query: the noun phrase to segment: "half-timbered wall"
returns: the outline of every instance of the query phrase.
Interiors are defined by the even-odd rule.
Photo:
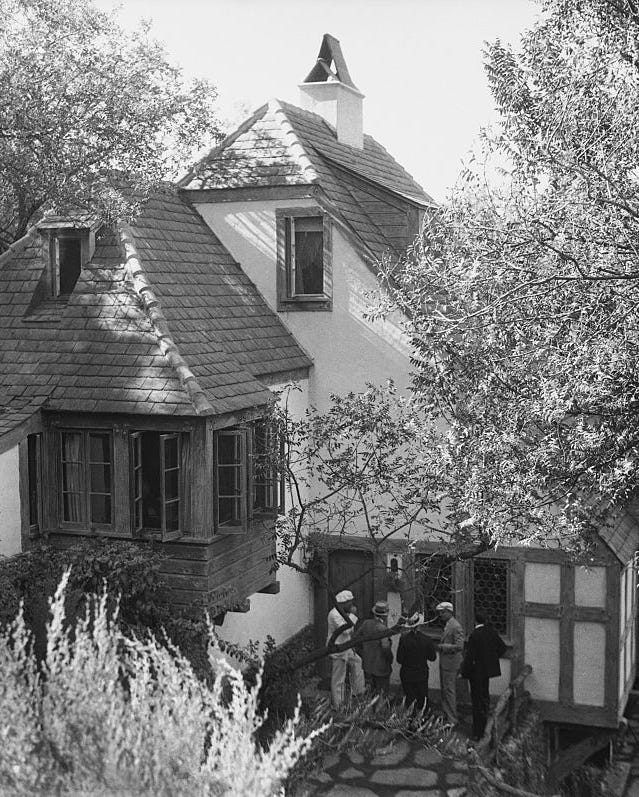
[[[636,587],[637,573],[636,562],[633,558],[622,571],[620,582],[619,638],[619,680],[618,684],[620,713],[625,705],[636,676],[636,615],[637,593]]]

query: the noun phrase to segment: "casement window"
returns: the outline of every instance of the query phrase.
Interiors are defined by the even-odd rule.
[[[509,559],[475,558],[472,562],[473,592],[473,603],[474,611],[479,613],[489,620],[500,634],[508,636],[510,632],[510,608],[509,603],[510,585],[509,580],[510,566]]]
[[[426,619],[432,620],[436,617],[435,606],[442,601],[450,601],[455,605],[457,617],[468,632],[473,629],[475,612],[482,614],[502,636],[508,638],[511,629],[510,616],[510,579],[511,565],[510,560],[484,557],[478,557],[457,563],[446,562],[445,557],[436,554],[418,556],[416,563],[416,582],[420,583]]]
[[[254,513],[272,512],[277,510],[280,504],[279,497],[280,493],[276,459],[279,452],[278,440],[273,426],[265,422],[257,421],[252,428],[251,458],[252,462],[252,497],[251,506]]]
[[[416,581],[420,584],[424,608],[425,619],[432,621],[436,619],[437,615],[435,608],[440,602],[448,601],[453,602],[454,591],[453,586],[453,564],[440,555],[425,555],[417,558],[416,564],[417,568]]]
[[[134,532],[139,534],[144,531],[159,532],[163,540],[178,538],[185,531],[184,481],[185,459],[188,455],[189,435],[172,432],[167,434],[152,431],[130,433],[131,488],[132,500],[132,523]]]
[[[60,230],[52,233],[49,238],[49,259],[51,280],[51,292],[54,297],[68,297],[73,291],[80,275],[83,263],[88,260],[89,237],[88,231],[82,230]]]
[[[330,309],[332,296],[332,276],[331,231],[329,217],[317,208],[301,208],[277,211],[278,265],[278,309]]]
[[[72,430],[60,430],[60,443],[59,471],[60,479],[60,520],[62,526],[110,530],[112,523],[113,491],[113,445],[112,434],[108,431]]]
[[[253,514],[272,513],[278,509],[279,487],[275,465],[276,437],[271,426],[259,421],[249,426],[235,427],[216,432],[215,447],[215,520],[217,532],[225,534],[242,533],[247,530],[249,521]]]

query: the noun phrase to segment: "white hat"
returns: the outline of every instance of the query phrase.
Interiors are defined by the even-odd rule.
[[[416,612],[408,617],[404,617],[403,627],[408,628],[413,628],[424,623],[424,616],[418,612]]]
[[[454,611],[453,606],[454,605],[450,602],[445,601],[440,603],[435,607],[435,611],[440,612],[440,611],[444,611],[446,610],[451,612],[452,613]]]
[[[344,590],[336,594],[335,599],[337,603],[345,603],[349,601],[353,601],[354,597],[352,592],[348,590]]]

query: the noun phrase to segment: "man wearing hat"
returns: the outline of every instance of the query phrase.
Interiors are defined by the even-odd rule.
[[[387,694],[389,690],[393,656],[390,637],[361,641],[362,663],[366,687],[375,694]],[[372,609],[373,617],[364,621],[355,633],[354,639],[360,638],[364,640],[386,629],[389,610],[388,603],[384,601],[377,601]]]
[[[462,654],[464,646],[464,633],[460,623],[454,618],[454,611],[452,603],[446,601],[438,604],[435,609],[441,620],[445,623],[443,633],[438,647],[439,655],[441,702],[442,710],[451,724],[456,725],[458,721],[456,699],[457,679],[462,660]]]
[[[347,672],[350,680],[351,694],[361,694],[364,690],[364,678],[361,659],[353,647],[345,650],[329,654],[331,659],[331,700],[334,707],[340,706],[344,699]],[[329,612],[327,620],[328,629],[327,634],[327,646],[331,641],[332,636],[340,627],[349,626],[333,639],[333,644],[337,645],[349,642],[352,638],[353,632],[357,617],[354,611],[354,597],[352,592],[344,589],[335,596],[337,606]]]
[[[424,617],[419,612],[415,612],[402,618],[403,626],[406,630],[402,635],[399,642],[396,656],[396,660],[400,665],[400,679],[405,696],[406,706],[414,705],[414,712],[421,712],[428,699],[428,662],[436,659],[437,653],[434,643],[427,637],[419,632],[419,628],[424,622]]]

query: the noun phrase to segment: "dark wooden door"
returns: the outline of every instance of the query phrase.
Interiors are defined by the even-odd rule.
[[[358,617],[363,620],[369,617],[374,602],[373,553],[359,550],[336,550],[330,552],[328,558],[328,579],[331,590],[334,594],[348,588],[354,595]],[[325,591],[321,590],[323,594],[317,596],[316,605],[316,627],[317,635],[316,639],[318,646],[324,646],[327,632],[327,614],[332,606]],[[326,678],[330,673],[330,662],[327,657],[320,661],[318,668],[319,674]]]

